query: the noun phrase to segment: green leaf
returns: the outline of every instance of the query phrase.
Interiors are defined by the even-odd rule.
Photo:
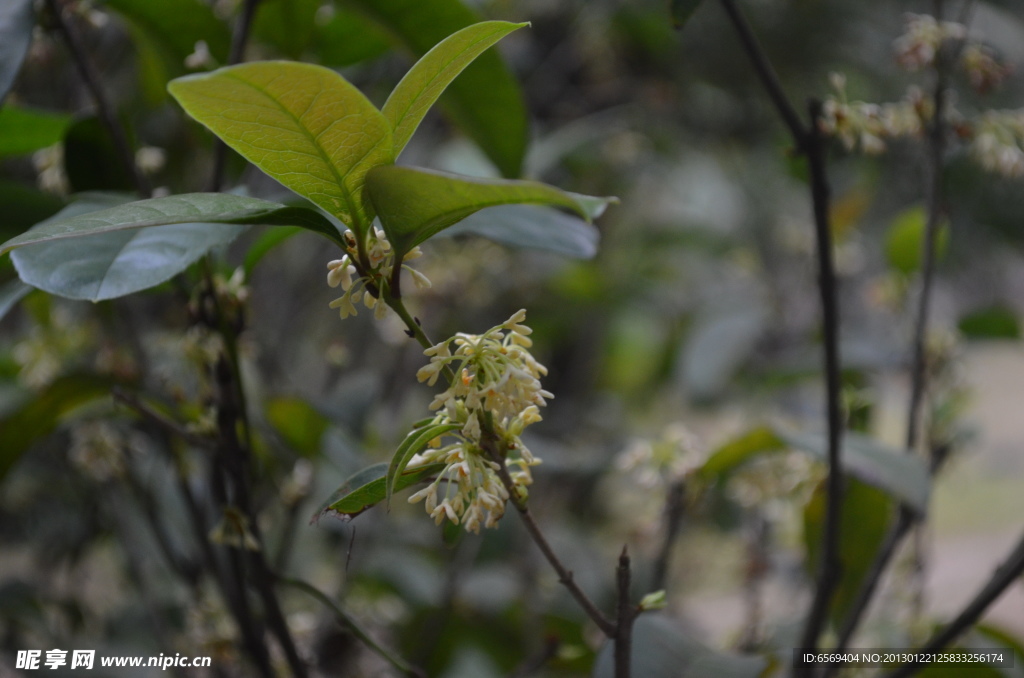
[[[519,177],[526,151],[529,125],[527,111],[517,82],[496,52],[486,52],[473,62],[453,81],[441,100],[441,104],[454,120],[480,147],[506,177]],[[426,54],[436,45],[455,32],[480,21],[479,16],[457,0],[345,0],[345,4],[358,9],[385,28],[395,38],[418,58]]]
[[[267,402],[265,413],[268,421],[291,448],[306,457],[314,457],[319,453],[323,436],[330,424],[327,418],[306,401],[298,398],[290,397],[276,397]]]
[[[487,208],[473,214],[447,229],[443,234],[450,236],[473,234],[512,247],[536,249],[580,259],[592,259],[597,252],[600,235],[597,229],[585,221],[550,208],[527,205],[507,205]]]
[[[65,201],[56,196],[16,182],[0,181],[0,205],[3,205],[3,217],[0,221],[0,239],[6,239],[19,235],[32,226],[54,215],[65,206]]]
[[[288,62],[258,62],[225,68],[206,74],[189,76],[170,82],[169,90],[187,112],[261,170],[330,213],[361,235],[368,229],[374,214],[362,197],[364,177],[370,168],[393,160],[390,127],[380,112],[353,86],[335,72],[320,66]]]
[[[1012,309],[1005,306],[993,306],[972,312],[962,317],[958,323],[958,328],[963,335],[970,339],[1021,339],[1021,334],[1018,316]]]
[[[0,286],[0,319],[3,319],[6,315],[32,288],[19,280],[12,280]]]
[[[283,242],[300,233],[302,229],[298,227],[279,227],[267,230],[263,233],[248,247],[243,264],[243,268],[248,279],[255,267],[270,251]]]
[[[922,206],[915,206],[900,213],[891,223],[886,237],[885,248],[886,256],[890,266],[897,271],[905,275],[913,274],[920,266],[927,220],[926,209]],[[939,224],[935,245],[936,260],[942,259],[948,246],[949,234],[949,225],[946,220]]]
[[[428,445],[434,439],[461,428],[461,424],[445,424],[432,426],[428,428],[415,427],[413,431],[409,433],[400,445],[393,456],[386,473],[385,497],[389,506],[391,497],[395,490],[398,480],[405,471],[411,459]]]
[[[378,57],[387,52],[392,45],[387,33],[377,24],[350,10],[338,7],[331,18],[325,23],[316,25],[314,29],[314,50],[323,65],[340,68]]]
[[[258,4],[252,30],[256,40],[268,43],[278,48],[286,56],[293,59],[300,59],[311,43],[314,33],[317,12],[323,4],[321,0],[264,0]]]
[[[767,660],[757,656],[744,656],[719,652],[705,646],[683,630],[676,622],[664,615],[656,613],[644,613],[634,621],[630,670],[632,676],[647,678],[706,678],[710,676],[717,678],[759,678],[768,666]],[[593,667],[592,678],[611,678],[615,675],[613,658],[614,642],[607,642],[599,653]]]
[[[5,0],[0,6],[0,102],[1,104],[15,81],[31,42],[35,23],[32,0]]]
[[[397,254],[402,255],[447,227],[486,207],[509,204],[543,204],[567,208],[589,218],[597,203],[585,203],[576,196],[544,184],[526,181],[473,178],[417,168],[384,165],[371,170],[366,177],[367,191],[378,212],[382,225]]]
[[[23,155],[53,145],[61,140],[71,121],[69,116],[32,109],[15,107],[8,105],[0,109],[0,156]]]
[[[0,420],[0,479],[2,479],[24,452],[37,440],[53,431],[65,414],[86,403],[108,397],[113,384],[109,378],[93,375],[72,375],[59,378],[38,395],[16,411]]]
[[[64,219],[47,221],[39,226],[0,245],[0,255],[18,247],[57,240],[146,227],[193,223],[298,226],[318,233],[341,245],[342,241],[337,229],[325,218],[315,211],[299,207],[289,207],[258,199],[228,194],[195,193],[144,200]]]
[[[671,14],[674,27],[678,29],[683,27],[688,21],[696,10],[701,5],[701,0],[671,0]]]
[[[877,441],[857,433],[847,433],[843,438],[842,452],[844,469],[861,480],[888,492],[923,515],[927,512],[931,483],[930,476],[925,461],[918,456],[888,447]],[[779,437],[791,446],[813,454],[823,460],[827,458],[827,442],[825,436],[813,433],[798,433],[779,431]]]
[[[394,144],[394,153],[396,157],[406,145],[427,112],[456,77],[488,48],[510,33],[529,24],[498,21],[486,21],[469,26],[447,37],[418,60],[397,85],[382,108],[382,112],[392,127]]]
[[[839,556],[842,563],[841,576],[835,591],[830,613],[833,623],[837,623],[846,618],[861,589],[864,580],[887,533],[893,514],[894,502],[887,493],[850,477],[844,485],[840,532]],[[827,499],[822,482],[804,509],[804,540],[807,553],[806,565],[809,573],[817,573],[827,509]]]
[[[388,464],[379,463],[362,470],[347,479],[315,515],[313,519],[317,520],[329,511],[337,513],[344,519],[349,520],[384,500],[386,495],[385,480]],[[395,484],[395,492],[410,486],[426,480],[443,470],[446,464],[438,463],[409,470],[399,476]]]
[[[707,480],[722,480],[743,465],[764,453],[781,451],[787,446],[770,426],[759,426],[727,442],[712,453],[707,459],[698,472],[701,477]]]

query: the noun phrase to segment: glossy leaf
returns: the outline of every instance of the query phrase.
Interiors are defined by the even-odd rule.
[[[396,451],[388,467],[386,476],[385,497],[389,505],[391,497],[396,489],[397,481],[405,471],[412,458],[426,447],[433,440],[460,428],[459,424],[434,425],[426,428],[418,427],[408,434]]]
[[[171,82],[168,89],[188,113],[264,172],[335,216],[358,233],[364,233],[372,219],[372,210],[362,199],[364,177],[370,168],[393,160],[390,127],[382,115],[357,89],[335,72],[320,66],[290,62],[257,62],[220,69],[208,74],[188,76]]]
[[[675,28],[681,28],[687,23],[701,3],[701,0],[671,0],[671,13],[673,24]]]
[[[372,169],[367,176],[367,191],[377,210],[383,227],[396,252],[403,254],[449,226],[486,207],[509,204],[537,204],[558,206],[573,210],[588,219],[598,205],[585,203],[573,195],[542,183],[523,181],[473,178],[416,168],[386,165]]]
[[[19,108],[8,105],[0,109],[0,157],[27,154],[60,142],[71,121],[70,116],[31,109]]]
[[[0,246],[0,255],[18,247],[68,238],[76,238],[95,234],[157,226],[194,223],[299,226],[318,233],[337,243],[342,244],[340,235],[332,224],[316,211],[298,207],[289,207],[258,199],[228,194],[213,194],[197,193],[144,200],[64,219],[47,221],[28,232],[12,239]]]
[[[268,421],[291,448],[306,457],[314,457],[319,453],[322,438],[330,424],[326,417],[304,400],[292,397],[276,397],[267,402],[265,413]]]
[[[851,477],[844,485],[840,532],[839,556],[842,563],[841,573],[830,610],[831,619],[835,624],[846,618],[861,589],[863,582],[888,531],[894,512],[894,503],[887,493]],[[827,511],[827,500],[823,485],[817,488],[811,499],[804,508],[804,538],[807,555],[806,564],[809,573],[813,574],[817,571]]]
[[[473,234],[511,247],[537,249],[579,259],[591,259],[596,255],[600,237],[598,230],[592,225],[583,220],[553,209],[531,205],[506,205],[487,208],[473,214],[447,229],[444,234],[449,236]]]
[[[927,215],[924,206],[916,206],[901,212],[891,223],[885,241],[885,253],[890,266],[895,270],[905,275],[911,274],[920,268],[927,220]],[[948,246],[949,234],[949,223],[943,220],[939,225],[936,237],[935,250],[937,260],[943,257]]]
[[[12,280],[0,285],[0,320],[2,320],[7,314],[32,288],[19,280]]]
[[[453,81],[441,100],[441,104],[454,120],[485,153],[506,177],[519,177],[526,151],[528,134],[528,115],[518,84],[497,53],[492,51],[483,54],[471,64]],[[481,21],[477,14],[457,0],[345,0],[345,4],[359,10],[382,26],[417,57],[421,57],[454,32]]]
[[[471,25],[447,37],[428,52],[409,70],[393,91],[382,108],[382,112],[392,127],[395,157],[403,149],[428,111],[452,81],[468,66],[488,48],[510,33],[526,25],[500,21],[487,21]]]
[[[760,678],[768,665],[767,660],[761,657],[722,653],[707,647],[685,632],[677,623],[665,615],[654,613],[644,613],[634,621],[630,667],[632,676],[647,678],[706,678],[710,676],[717,678]],[[613,642],[607,642],[597,656],[592,673],[592,678],[611,678],[615,675],[613,656]]]
[[[41,393],[14,412],[0,420],[0,478],[1,480],[24,452],[37,440],[53,431],[65,414],[86,403],[109,397],[112,382],[109,378],[92,375],[72,375],[59,378],[51,384]]]
[[[31,42],[35,23],[32,0],[4,0],[0,5],[0,102],[1,104],[15,81]]]
[[[328,512],[336,513],[346,520],[351,519],[385,499],[386,493],[386,476],[388,465],[383,462],[359,471],[344,482],[334,494],[314,516],[315,521]],[[444,469],[445,464],[432,464],[407,471],[397,478],[394,491],[399,491],[409,486],[426,480]]]

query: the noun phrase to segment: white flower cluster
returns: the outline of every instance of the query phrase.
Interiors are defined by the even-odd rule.
[[[966,25],[955,22],[940,22],[930,15],[907,14],[907,30],[894,44],[897,59],[901,66],[911,71],[921,70],[934,64],[937,55],[945,42],[964,40],[967,36]]]
[[[847,100],[844,75],[833,73],[830,78],[838,96],[828,98],[824,103],[821,124],[823,134],[837,137],[849,151],[858,146],[866,154],[879,154],[886,150],[885,139],[920,134],[923,129],[923,121],[931,118],[931,105],[917,88],[911,88],[903,101],[894,103],[878,104]]]
[[[998,60],[993,50],[989,46],[978,44],[970,44],[965,46],[961,55],[961,64],[965,71],[971,85],[977,92],[984,94],[1001,85],[1013,70],[1011,66]]]
[[[1024,176],[1024,109],[1014,111],[990,111],[981,115],[975,123],[973,137],[970,147],[970,154],[986,169],[1010,177]]]
[[[357,268],[353,263],[355,255],[354,245],[350,246],[350,252],[339,259],[328,262],[327,284],[333,288],[341,286],[345,294],[330,303],[330,307],[339,309],[341,318],[358,315],[356,305],[362,298],[365,307],[373,310],[376,318],[381,319],[386,316],[388,308],[386,304],[379,302],[380,295],[389,283],[394,265],[394,253],[383,231],[373,228],[368,239],[367,257],[372,268],[373,281],[367,276],[352,277],[357,275]],[[430,288],[430,280],[422,273],[402,263],[402,268],[410,272],[417,287],[421,289]],[[423,254],[418,246],[404,255],[403,262],[417,258]],[[371,281],[376,290],[366,289]]]
[[[553,394],[541,388],[540,377],[548,373],[529,353],[531,328],[523,324],[526,310],[521,310],[505,322],[480,335],[459,334],[424,351],[432,360],[417,372],[417,378],[432,385],[448,369],[453,376],[452,384],[431,402],[431,409],[441,410],[430,424],[458,424],[461,428],[453,434],[457,442],[443,446],[438,441],[410,462],[409,468],[438,463],[447,465],[432,483],[409,498],[411,504],[425,499],[425,508],[439,525],[445,518],[472,532],[479,532],[480,526],[494,527],[503,515],[509,495],[499,476],[499,462],[489,458],[484,448],[484,435],[492,435],[492,441],[500,441],[505,452],[504,465],[517,492],[523,497],[532,481],[530,467],[541,463],[521,441],[520,436],[525,427],[542,420],[538,410]],[[442,481],[445,485],[443,497],[439,497]]]

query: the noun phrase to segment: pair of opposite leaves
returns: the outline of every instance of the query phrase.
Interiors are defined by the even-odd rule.
[[[359,237],[364,237],[376,215],[398,256],[482,208],[506,204],[539,204],[571,209],[589,221],[601,213],[610,200],[576,195],[537,182],[472,178],[415,168],[395,166],[394,162],[431,106],[460,72],[489,47],[524,24],[491,21],[474,24],[451,35],[422,57],[399,83],[380,111],[359,91],[333,70],[316,65],[278,61],[249,63],[176,79],[168,87],[185,111],[264,172],[341,221]],[[189,194],[141,201],[67,219],[50,221],[0,246],[0,254],[16,247],[70,237],[151,226],[194,222],[302,226],[346,246],[335,227],[317,212],[250,198],[223,194]]]

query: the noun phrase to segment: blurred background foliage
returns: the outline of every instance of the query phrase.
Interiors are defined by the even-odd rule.
[[[666,0],[263,0],[258,7],[246,59],[298,59],[337,68],[379,106],[413,59],[446,35],[480,17],[532,22],[460,79],[409,144],[402,162],[476,175],[530,176],[582,193],[622,198],[601,220],[597,255],[582,260],[493,242],[465,233],[430,242],[421,267],[434,284],[409,302],[433,337],[483,330],[525,307],[554,400],[529,444],[542,459],[530,502],[583,588],[611,607],[615,556],[625,541],[634,555],[637,595],[666,587],[668,611],[639,620],[636,651],[646,676],[768,675],[785,664],[808,600],[807,559],[822,523],[820,444],[813,437],[824,421],[812,227],[804,173],[716,2],[705,2],[677,32]],[[308,519],[348,475],[389,455],[432,396],[412,378],[424,358],[394,318],[375,323],[367,314],[341,322],[328,308],[324,247],[307,235],[280,240],[253,228],[217,251],[214,265],[230,298],[245,304],[242,358],[255,434],[254,499],[275,570],[316,583],[378,638],[436,677],[612,675],[599,635],[557,583],[513,516],[481,537],[438,530],[403,500],[346,522]],[[94,647],[108,654],[214,655],[215,676],[249,675],[227,612],[209,580],[177,577],[168,560],[197,552],[176,476],[203,497],[204,452],[171,438],[108,397],[114,386],[132,388],[196,431],[208,425],[207,339],[190,327],[189,291],[201,277],[196,268],[137,295],[96,303],[72,301],[21,286],[8,257],[0,266],[0,559],[0,676],[18,649]],[[838,610],[852,596],[900,498],[931,496],[937,525],[921,538],[938,546],[904,554],[863,632],[861,646],[910,646],[936,623],[986,577],[1021,509],[1020,330],[1024,196],[1020,181],[987,174],[955,149],[948,160],[945,233],[932,332],[929,443],[952,449],[950,491],[865,452],[851,482],[843,547],[847,567]],[[909,139],[872,158],[832,149],[833,229],[841,284],[844,402],[863,446],[899,446],[903,434],[912,301],[923,225],[923,147]],[[237,4],[231,0],[101,0],[74,3],[79,29],[150,181],[161,192],[203,191],[211,171],[211,137],[168,100],[168,79],[226,63]],[[0,10],[0,84],[13,83],[0,112],[0,235],[7,239],[57,212],[82,191],[130,192],[133,187],[43,6],[34,29]],[[896,69],[891,50],[909,12],[926,12],[931,3],[884,0],[752,0],[743,4],[794,101],[829,95],[829,72],[843,71],[851,99],[891,102],[922,77]],[[321,675],[384,676],[388,667],[309,598],[285,592],[286,617],[305,654]],[[1024,15],[1016,1],[978,0],[971,25],[1009,60],[1024,64]],[[984,97],[963,89],[956,106],[964,112],[1020,107],[1024,82],[1018,74]],[[964,645],[1018,643],[1024,632],[1020,595],[1013,613],[999,612]],[[227,181],[257,197],[288,199],[281,187],[230,155]],[[20,73],[5,51],[26,29],[32,36]],[[962,558],[953,573],[940,558],[966,549],[990,559]]]

